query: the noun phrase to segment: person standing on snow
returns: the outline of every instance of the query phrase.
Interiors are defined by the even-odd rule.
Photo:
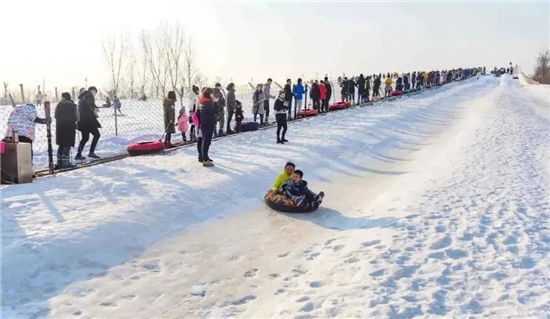
[[[312,99],[313,109],[319,111],[320,105],[320,92],[317,79],[315,80],[311,86],[310,97]]]
[[[297,79],[297,84],[294,86],[293,93],[295,100],[295,111],[297,115],[301,111],[303,99],[303,96],[305,92],[304,86],[303,86],[301,77]],[[289,113],[289,118],[291,118],[290,115],[290,110]]]
[[[70,93],[65,92],[60,95],[62,99],[58,104],[55,110],[54,116],[56,120],[56,144],[58,145],[57,158],[57,169],[64,168],[71,168],[76,166],[70,162],[70,149],[75,145],[76,127],[78,120],[78,111],[77,106],[71,99]]]
[[[320,111],[321,113],[325,111],[325,107],[328,111],[327,93],[327,89],[326,88],[323,80],[321,80],[318,87],[319,87],[320,97],[321,103],[320,107]]]
[[[230,124],[234,114],[236,103],[235,91],[235,87],[234,83],[229,83],[227,87],[227,92],[228,90],[227,97],[227,125],[226,132],[227,134],[231,134],[235,133],[231,130]]]
[[[287,78],[284,88],[285,97],[286,107],[288,111],[288,119],[291,119],[291,109],[292,105],[293,91],[291,88],[291,80]]]
[[[406,73],[403,78],[404,85],[404,89],[407,90],[411,89],[410,88],[409,78],[409,74]]]
[[[287,131],[287,101],[285,101],[285,95],[284,91],[280,91],[278,97],[275,102],[274,107],[277,124],[277,144],[283,144],[289,141],[285,139],[285,135]],[[282,136],[280,134],[281,129],[283,129]]]
[[[344,77],[344,78],[341,83],[341,96],[342,102],[347,101],[348,101],[349,87],[349,85],[347,77]]]
[[[37,106],[41,106],[42,105],[42,101],[44,97],[42,93],[40,92],[42,91],[38,91],[38,92],[35,96],[36,104]]]
[[[190,140],[193,141],[197,140],[197,136],[196,136],[198,132],[194,123],[192,119],[192,117],[196,110],[198,106],[199,94],[199,87],[193,84],[192,88],[192,92],[193,93],[189,94],[188,100],[189,99],[188,103],[189,107],[189,124],[191,125],[190,132]]]
[[[375,76],[375,78],[373,82],[373,95],[372,93],[373,98],[375,97],[379,97],[379,93],[381,84],[380,76]]]
[[[325,110],[323,111],[327,112],[328,110],[328,105],[330,102],[332,95],[332,86],[330,82],[329,81],[328,77],[325,77],[324,80],[324,84],[326,88],[327,92],[326,93],[327,96],[326,101],[327,101]]]
[[[261,116],[260,117],[260,126],[264,126],[264,116],[265,110],[263,106],[264,106],[264,101],[265,99],[263,91],[263,86],[262,84],[258,84],[252,98],[253,104],[254,122],[258,121],[257,120],[257,115]]]
[[[359,103],[363,103],[365,99],[364,94],[365,96],[365,83],[366,81],[362,73],[360,75],[357,81],[358,93],[358,101]]]
[[[202,136],[202,140],[199,157],[199,161],[202,161],[204,167],[209,167],[214,166],[213,161],[209,156],[209,150],[216,125],[216,119],[217,111],[213,99],[213,90],[210,88],[206,88],[204,91],[202,96],[199,101],[199,127]]]
[[[164,119],[165,135],[165,139],[164,143],[166,148],[172,148],[173,146],[171,142],[171,134],[175,133],[175,102],[177,101],[175,91],[169,91],[167,97],[163,102]]]
[[[223,131],[223,128],[225,124],[225,105],[226,103],[224,95],[222,91],[221,84],[216,82],[214,90],[214,98],[215,104],[217,111],[219,126],[219,131],[214,133],[214,135],[223,136],[225,135]]]
[[[390,96],[391,92],[393,89],[392,87],[393,81],[391,77],[387,77],[385,81],[385,97],[386,97]]]
[[[35,105],[30,103],[16,106],[12,111],[8,119],[8,129],[6,135],[8,137],[13,135],[14,131],[18,133],[19,142],[30,143],[31,145],[31,159],[33,155],[32,147],[35,136],[35,127],[36,123],[43,124],[51,123],[51,118],[40,118],[38,117]]]
[[[275,98],[275,96],[271,95],[270,92],[272,82],[272,78],[268,78],[266,83],[265,83],[263,87],[264,99],[263,105],[265,113],[265,121],[267,124],[269,123],[270,105],[269,106],[270,99]]]
[[[89,139],[89,135],[92,134],[93,136],[92,142],[87,156],[98,160],[100,157],[95,154],[95,149],[99,140],[100,136],[99,128],[102,127],[97,119],[98,115],[97,113],[98,109],[95,103],[95,96],[98,91],[94,86],[92,86],[85,90],[79,95],[79,102],[78,106],[79,114],[78,130],[80,130],[82,134],[82,138],[78,147],[77,154],[74,160],[83,160],[86,158],[82,156],[82,152]]]

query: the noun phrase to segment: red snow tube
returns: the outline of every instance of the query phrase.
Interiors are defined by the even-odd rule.
[[[318,114],[318,111],[314,109],[304,109],[299,112],[299,116],[301,117],[305,117],[314,116]]]
[[[159,152],[163,150],[164,150],[165,146],[163,142],[161,141],[150,141],[148,142],[142,142],[130,144],[127,148],[128,153],[132,156],[148,154]]]
[[[399,91],[395,90],[391,92],[391,95],[394,96],[399,96],[403,95],[403,91]]]
[[[348,102],[338,102],[329,106],[329,111],[339,110],[348,108],[349,106],[350,108],[350,103]]]

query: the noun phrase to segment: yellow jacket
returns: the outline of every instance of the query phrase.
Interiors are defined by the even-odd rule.
[[[286,172],[283,171],[277,178],[272,188],[273,191],[278,191],[281,185],[286,182],[286,181],[292,177],[291,175],[287,175]]]
[[[392,78],[388,77],[387,79],[386,77],[385,84],[387,85],[389,84],[390,86],[393,82]]]

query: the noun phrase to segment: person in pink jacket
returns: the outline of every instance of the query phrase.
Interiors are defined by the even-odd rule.
[[[319,86],[320,95],[321,103],[321,107],[320,109],[321,113],[328,111],[327,91],[327,90],[323,80],[321,80]]]

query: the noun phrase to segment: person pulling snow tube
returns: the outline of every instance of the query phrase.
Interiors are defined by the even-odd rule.
[[[394,96],[399,96],[403,95],[403,91],[402,91],[395,90],[391,92],[391,95]]]
[[[260,124],[256,122],[243,122],[242,124],[241,122],[241,127],[240,131],[243,132],[259,130]]]
[[[333,104],[329,106],[329,111],[332,111],[345,109],[350,107],[350,103],[346,101],[347,102],[338,102]]]
[[[318,111],[314,109],[304,109],[300,111],[299,114],[300,117],[307,117],[314,116],[318,114]]]
[[[134,143],[130,144],[127,148],[127,152],[132,156],[151,154],[156,153],[161,151],[165,149],[165,145],[162,141],[158,140],[160,141],[153,141]]]
[[[300,207],[296,206],[292,200],[284,195],[276,193],[271,190],[269,190],[264,197],[266,204],[271,208],[277,211],[289,213],[309,213],[315,211],[318,207],[313,206],[309,205],[306,207]]]

